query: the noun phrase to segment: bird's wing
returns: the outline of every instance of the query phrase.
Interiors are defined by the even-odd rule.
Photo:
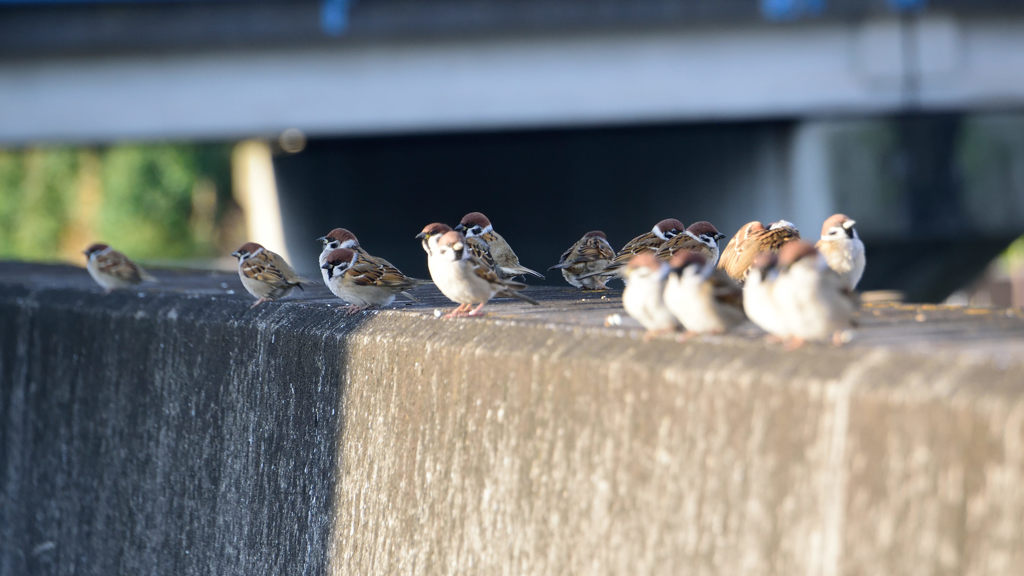
[[[738,280],[744,280],[748,271],[758,254],[765,252],[778,253],[782,246],[786,243],[799,238],[799,232],[792,228],[786,227],[780,227],[775,229],[757,231],[753,233],[737,246],[730,263],[726,269],[730,276]]]
[[[753,230],[764,230],[765,228],[760,221],[752,221],[742,226],[730,240],[722,252],[717,267],[725,270],[735,278],[731,271],[734,261],[737,257],[737,253],[749,237]]]
[[[742,310],[742,304],[743,296],[741,287],[723,270],[716,268],[709,277],[707,282],[711,287],[714,298],[720,303],[738,308]]]
[[[112,249],[110,252],[96,256],[97,269],[101,272],[132,283],[140,283],[143,279],[142,273],[137,265],[121,253]]]
[[[266,252],[264,252],[248,258],[241,262],[241,271],[247,277],[274,286],[282,286],[296,283],[293,281],[289,281],[285,274],[275,263],[275,259]]]
[[[662,244],[657,250],[656,257],[662,261],[668,261],[677,252],[699,252],[703,254],[707,252],[707,246],[688,233],[682,233],[675,236]]]
[[[473,257],[491,268],[495,268],[496,264],[491,252],[490,245],[485,241],[479,237],[467,238],[465,243]]]
[[[295,285],[305,283],[309,283],[310,281],[298,275],[290,265],[278,254],[265,249],[261,256],[266,256],[271,266],[275,268],[278,272],[279,276],[283,279],[285,283]]]
[[[660,248],[664,241],[651,232],[649,232],[636,237],[627,243],[616,255],[610,264],[601,272],[591,273],[580,278],[585,278],[591,275],[613,272],[625,266],[633,256],[648,250],[656,251]]]
[[[402,291],[413,288],[420,283],[413,279],[405,276],[400,270],[383,260],[377,261],[359,259],[355,264],[346,270],[345,275],[355,284],[361,286],[374,286]]]
[[[579,251],[579,260],[589,262],[594,262],[602,260],[611,260],[615,258],[615,253],[610,244],[602,238],[598,237],[591,237],[586,240]]]

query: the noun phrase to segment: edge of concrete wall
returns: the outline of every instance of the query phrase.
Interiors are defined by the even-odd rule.
[[[884,346],[812,347],[792,353],[745,338],[643,343],[634,330],[614,330],[507,314],[500,304],[488,320],[440,321],[421,308],[348,318],[318,302],[286,302],[248,312],[245,300],[203,294],[150,291],[104,295],[86,290],[0,284],[0,573],[136,573],[359,574],[641,574],[707,573],[728,574],[979,574],[1024,572],[1024,403],[1021,392],[1024,360],[956,351],[956,342],[937,353]]]

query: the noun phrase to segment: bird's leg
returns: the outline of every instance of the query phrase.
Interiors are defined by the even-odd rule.
[[[458,307],[442,317],[445,318],[453,318],[462,316],[465,310],[469,305],[465,304],[460,304]]]
[[[353,315],[364,310],[368,308],[368,306],[349,305],[343,308],[346,312],[346,315]]]
[[[833,333],[832,342],[833,346],[838,347],[842,346],[851,339],[849,332],[845,331],[837,331]]]
[[[791,351],[798,349],[805,344],[805,340],[801,338],[795,337],[791,337],[786,341],[785,345],[785,349]]]
[[[681,343],[684,343],[688,341],[699,334],[694,332],[687,330],[677,336],[676,340]]]
[[[254,303],[250,306],[250,309],[255,308],[262,303],[270,301],[269,299],[265,298],[260,298]]]
[[[668,329],[648,330],[643,337],[643,341],[648,342],[663,335],[670,333],[674,331],[674,329],[670,328]]]
[[[467,313],[468,316],[475,316],[481,314],[481,310],[484,306],[486,302],[481,302],[477,307]]]

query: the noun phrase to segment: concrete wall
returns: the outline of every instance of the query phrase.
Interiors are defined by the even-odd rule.
[[[323,574],[339,433],[343,420],[339,411],[341,374],[347,357],[341,337],[320,315],[237,320],[239,306],[226,309],[218,302],[185,301],[178,296],[140,300],[133,295],[35,293],[6,289],[0,299],[0,540],[0,575],[9,576],[32,574]]]
[[[547,302],[540,310],[497,304],[487,320],[435,321],[429,306],[348,319],[321,300],[278,303],[248,311],[248,301],[220,290],[189,290],[168,279],[158,288],[103,296],[59,269],[47,282],[25,287],[20,272],[0,281],[0,574],[795,574],[1024,574],[1024,403],[1022,399],[1024,319],[1008,317],[986,333],[982,317],[956,313],[937,328],[948,339],[917,350],[899,331],[907,310],[878,310],[868,342],[841,349],[811,347],[791,354],[747,336],[686,343],[640,341],[637,331],[595,326],[615,302]],[[973,345],[948,340],[955,327],[977,324]],[[236,279],[214,276],[194,283],[235,287]]]

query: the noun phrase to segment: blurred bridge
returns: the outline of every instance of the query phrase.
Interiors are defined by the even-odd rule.
[[[559,127],[718,119],[778,119],[830,114],[887,113],[904,110],[951,110],[1020,106],[1024,101],[1024,5],[998,0],[621,0],[596,3],[586,0],[317,0],[196,0],[102,1],[0,0],[0,142],[99,141],[119,139],[230,138],[298,129],[310,135],[347,135],[490,128]]]
[[[1024,117],[1012,114],[1024,105],[1024,3],[1001,0],[389,0],[61,0],[0,0],[0,144],[262,138],[279,144],[260,161],[248,181],[269,183],[249,210],[253,238],[289,251],[301,270],[313,264],[318,246],[311,239],[338,225],[354,227],[360,238],[410,273],[426,276],[421,253],[406,239],[431,220],[453,221],[472,209],[489,213],[529,266],[541,268],[554,263],[562,249],[588,229],[603,228],[617,246],[665,216],[711,220],[728,234],[750,219],[795,221],[808,237],[815,237],[825,216],[837,210],[855,215],[872,259],[862,288],[903,288],[911,299],[940,300],[969,280],[1024,230]]]

